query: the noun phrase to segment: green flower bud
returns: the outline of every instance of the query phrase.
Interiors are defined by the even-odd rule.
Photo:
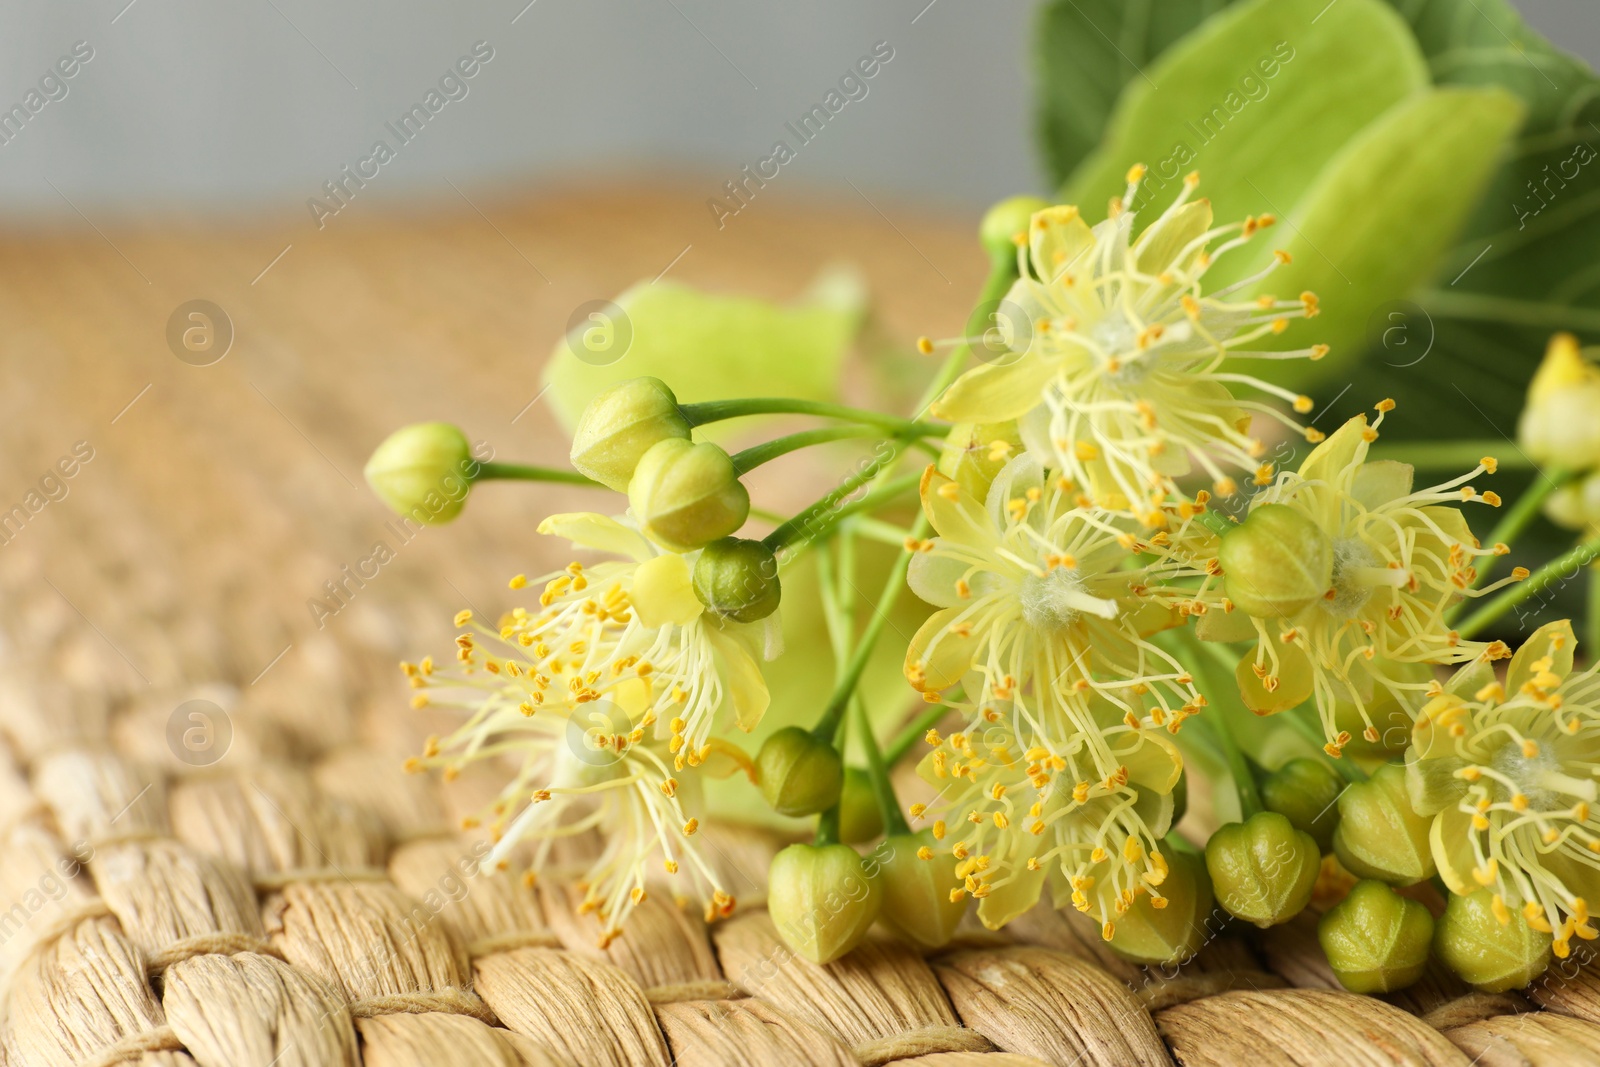
[[[1333,848],[1341,864],[1359,878],[1377,879],[1395,885],[1410,885],[1431,877],[1437,870],[1429,842],[1431,819],[1418,815],[1410,805],[1403,766],[1386,763],[1367,780],[1346,786],[1338,801],[1339,822],[1333,837]]]
[[[1224,571],[1225,593],[1241,611],[1258,618],[1291,617],[1323,598],[1332,585],[1333,553],[1331,541],[1310,517],[1288,505],[1268,504],[1253,509],[1243,523],[1229,530],[1222,538],[1217,555]]]
[[[883,833],[884,825],[881,811],[868,773],[861,768],[847,767],[844,771],[840,800],[840,840],[847,844],[857,844],[875,839]]]
[[[690,439],[690,426],[680,410],[672,390],[655,377],[641,377],[615,383],[598,393],[585,408],[574,432],[570,460],[576,470],[614,490],[625,493],[638,462],[645,452],[662,439]]]
[[[674,551],[687,552],[734,533],[743,525],[749,510],[749,495],[739,480],[728,453],[712,443],[694,443],[683,438],[666,438],[652,445],[639,460],[628,486],[629,504],[651,538]]]
[[[756,622],[772,614],[778,608],[781,595],[777,561],[773,552],[762,541],[727,537],[707,545],[695,563],[692,578],[694,592],[702,604],[715,615],[741,623]]]
[[[816,814],[829,808],[839,801],[842,787],[843,767],[839,755],[831,745],[798,726],[790,726],[777,731],[766,740],[757,754],[756,763],[761,791],[773,810],[782,815],[798,817]]]
[[[1322,760],[1302,757],[1290,760],[1266,779],[1261,788],[1263,804],[1267,809],[1284,815],[1295,828],[1311,836],[1323,853],[1329,850],[1338,821],[1336,802],[1345,785],[1344,780]]]
[[[1205,848],[1205,861],[1218,902],[1230,913],[1264,928],[1287,921],[1303,910],[1310,901],[1320,866],[1320,853],[1312,836],[1296,829],[1284,815],[1265,810],[1250,817],[1246,822],[1226,824],[1213,833]]]
[[[1015,236],[1021,233],[1025,238],[1033,214],[1048,207],[1048,202],[1036,196],[1019,195],[1008,198],[993,205],[985,214],[980,224],[980,242],[993,259],[1014,258],[1016,254]]]
[[[364,476],[376,494],[393,511],[423,524],[443,524],[452,521],[461,511],[479,467],[465,435],[455,426],[441,422],[412,424],[393,433],[377,447],[364,469]]]
[[[1365,879],[1355,884],[1347,897],[1324,914],[1318,924],[1317,937],[1337,978],[1347,990],[1357,993],[1391,992],[1415,983],[1425,970],[1435,923],[1427,908],[1420,902],[1401,896],[1383,882]]]
[[[1203,858],[1186,850],[1162,849],[1168,863],[1168,877],[1151,893],[1141,893],[1128,911],[1116,919],[1114,935],[1108,946],[1121,957],[1143,965],[1166,965],[1182,963],[1197,953],[1205,944],[1213,930],[1210,919],[1215,902],[1212,884]],[[1165,901],[1161,908],[1154,905],[1157,900]]]
[[[1539,977],[1552,961],[1552,935],[1534,930],[1518,909],[1506,909],[1502,913],[1506,921],[1495,915],[1493,890],[1481,889],[1468,896],[1450,895],[1444,914],[1437,920],[1432,949],[1453,972],[1480,991],[1494,993],[1524,987]]]
[[[838,959],[860,943],[879,914],[883,892],[855,850],[843,843],[825,846],[794,844],[780,851],[773,859],[769,872],[768,911],[780,936],[790,948],[813,963],[824,964]]]
[[[967,895],[962,891],[962,879],[956,875],[957,861],[948,847],[939,847],[930,829],[919,833],[896,835],[888,838],[873,855],[881,858],[878,880],[883,896],[882,920],[908,940],[925,949],[941,948],[950,941],[967,906]]]

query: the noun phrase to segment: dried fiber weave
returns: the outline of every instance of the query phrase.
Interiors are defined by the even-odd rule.
[[[358,482],[361,459],[393,424],[432,416],[460,421],[506,456],[555,457],[561,436],[527,401],[538,392],[538,361],[576,304],[655,274],[689,241],[696,247],[679,267],[701,285],[786,296],[832,257],[856,259],[881,297],[883,326],[903,336],[959,328],[948,308],[915,304],[898,282],[939,263],[956,288],[978,284],[966,228],[901,222],[915,249],[868,216],[799,220],[776,207],[710,243],[694,190],[646,195],[612,189],[490,205],[495,228],[475,214],[340,220],[334,232],[142,233],[11,235],[0,247],[6,501],[28,511],[0,548],[0,1065],[7,1067],[410,1065],[879,1065],[1033,1067],[1038,1064],[1600,1064],[1600,969],[1568,960],[1525,994],[1480,995],[1438,969],[1406,993],[1372,999],[1341,993],[1316,948],[1313,915],[1260,934],[1229,927],[1190,964],[1163,972],[1118,961],[1074,915],[1039,908],[997,935],[970,925],[949,949],[928,958],[885,936],[820,969],[786,952],[760,906],[767,861],[781,843],[764,831],[708,827],[741,904],[734,918],[712,926],[655,893],[608,948],[559,876],[529,886],[516,872],[476,872],[481,843],[459,825],[494,783],[476,770],[447,785],[399,769],[444,720],[407,708],[395,660],[448,645],[452,611],[503,588],[504,576],[554,561],[533,544],[522,501],[485,492],[461,524],[403,538]],[[230,310],[237,348],[216,367],[191,368],[167,352],[162,329],[172,308],[201,295]],[[59,496],[32,510],[30,478],[84,440],[93,451]],[[394,550],[375,578],[366,565],[378,540]],[[228,733],[195,747],[184,733],[199,726]],[[182,711],[193,700],[221,714],[203,722]],[[287,243],[294,249],[254,284],[251,279]]]

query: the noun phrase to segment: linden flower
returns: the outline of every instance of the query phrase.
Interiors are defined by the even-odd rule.
[[[1236,674],[1246,703],[1259,714],[1273,714],[1314,698],[1327,737],[1329,754],[1338,757],[1352,737],[1335,723],[1336,712],[1355,716],[1368,742],[1380,739],[1371,712],[1391,700],[1412,715],[1434,683],[1428,666],[1508,656],[1505,644],[1463,640],[1448,624],[1444,613],[1463,596],[1479,596],[1527,576],[1522,567],[1500,582],[1474,590],[1476,558],[1507,553],[1507,545],[1482,548],[1453,502],[1501,503],[1494,492],[1478,493],[1468,482],[1497,466],[1488,456],[1466,475],[1413,492],[1413,467],[1392,460],[1367,461],[1368,450],[1393,402],[1385,399],[1370,427],[1364,415],[1352,418],[1311,453],[1297,472],[1284,472],[1254,496],[1246,521],[1223,538],[1220,557],[1229,601],[1224,612],[1206,614],[1196,631],[1205,639],[1225,641],[1258,640],[1254,651],[1241,661]],[[1292,560],[1284,556],[1285,519],[1300,526]],[[1265,534],[1229,557],[1230,540],[1253,532]],[[1255,531],[1258,516],[1280,520]]]
[[[1407,786],[1416,812],[1434,817],[1430,843],[1440,874],[1453,893],[1465,896],[1481,888],[1493,889],[1493,909],[1503,924],[1509,921],[1509,908],[1518,908],[1531,926],[1554,937],[1555,955],[1567,957],[1573,935],[1592,941],[1598,934],[1590,922],[1589,900],[1600,894],[1600,811],[1596,807],[1600,760],[1600,665],[1574,672],[1575,637],[1568,620],[1541,626],[1512,659],[1502,686],[1485,663],[1475,662],[1460,670],[1424,708],[1414,727],[1412,748],[1407,752]]]
[[[1007,462],[989,488],[985,504],[931,466],[924,475],[920,497],[937,537],[915,544],[907,581],[917,596],[939,607],[911,640],[905,663],[906,678],[932,703],[944,699],[943,691],[963,683],[965,701],[983,721],[996,722],[995,704],[1005,704],[1025,747],[1082,734],[1090,738],[1098,761],[1113,769],[1117,763],[1099,738],[1088,707],[1091,694],[1098,694],[1131,720],[1143,718],[1148,697],[1150,722],[1173,729],[1201,705],[1190,673],[1144,637],[1179,622],[1185,612],[1199,610],[1192,591],[1161,583],[1197,573],[1171,556],[1165,531],[1144,541],[1119,526],[1116,517],[1079,506],[1080,499],[1061,478],[1050,478],[1030,452]],[[1154,564],[1129,566],[1140,552],[1156,556]]]
[[[1311,400],[1223,366],[1232,358],[1322,358],[1326,345],[1278,352],[1246,347],[1286,330],[1290,319],[1317,315],[1317,298],[1307,291],[1294,301],[1265,296],[1241,302],[1223,298],[1252,287],[1289,257],[1280,250],[1265,269],[1205,296],[1200,281],[1215,260],[1275,221],[1269,215],[1213,228],[1209,200],[1189,200],[1199,178],[1191,173],[1173,203],[1134,239],[1134,212],[1123,207],[1134,200],[1146,168],[1131,168],[1126,195],[1110,204],[1109,218],[1090,228],[1073,206],[1052,207],[1034,214],[1025,241],[1018,235],[1019,278],[1005,299],[1024,322],[1008,323],[1000,313],[1000,334],[1015,355],[975,368],[958,379],[933,407],[934,414],[958,422],[1020,421],[1025,441],[1069,479],[1088,489],[1097,505],[1149,519],[1160,514],[1159,502],[1173,492],[1173,479],[1199,463],[1225,496],[1237,489],[1224,467],[1256,470],[1265,446],[1249,433],[1252,411],[1273,418],[1298,431],[1311,433],[1264,401],[1237,399],[1233,387],[1241,386],[1291,401],[1297,412],[1310,411]],[[1220,237],[1227,237],[1213,252],[1207,246]]]
[[[961,820],[962,837],[953,847],[966,888],[978,900],[981,921],[996,928],[1034,904],[1051,872],[1077,905],[1109,923],[1165,876],[1156,845],[1171,823],[1171,791],[1181,773],[1181,758],[1159,728],[1173,731],[1204,704],[1185,669],[1144,637],[1180,621],[1194,593],[1159,583],[1194,573],[1167,556],[1165,532],[1144,542],[1118,526],[1115,517],[1078,507],[1076,495],[1025,452],[1002,467],[982,504],[956,482],[929,468],[921,487],[924,506],[938,537],[916,544],[907,581],[918,595],[941,608],[921,627],[907,651],[906,676],[931,701],[947,700],[945,691],[960,684],[963,694],[951,703],[972,715],[969,727],[945,740],[932,733],[922,774],[942,791],[938,807]],[[1158,560],[1145,567],[1128,566],[1140,552]],[[933,826],[938,839],[947,831],[943,820]]]
[[[1167,905],[1159,890],[1169,870],[1158,844],[1171,826],[1174,810],[1173,790],[1182,774],[1182,760],[1174,744],[1147,720],[1129,724],[1109,701],[1093,700],[1090,729],[1051,742],[1019,743],[1003,713],[995,725],[942,738],[931,730],[927,740],[938,747],[923,760],[918,773],[940,792],[932,833],[937,841],[956,836],[952,850],[963,885],[951,898],[969,893],[979,901],[978,917],[993,930],[1035,905],[1047,881],[1055,886],[1056,906],[1071,905],[1101,921],[1103,938],[1114,941],[1116,920],[1147,893],[1156,909]],[[916,805],[911,814],[922,818],[929,806]]]
[[[734,745],[709,737],[716,717],[726,703],[742,729],[753,729],[767,707],[768,693],[753,651],[762,628],[716,621],[706,613],[690,586],[693,557],[662,550],[625,522],[593,514],[567,514],[545,519],[539,530],[624,557],[586,567],[576,562],[546,578],[537,613],[515,608],[493,634],[466,631],[457,638],[459,671],[437,672],[430,660],[402,666],[418,692],[414,706],[454,706],[468,710],[466,722],[441,742],[432,742],[418,766],[442,766],[449,775],[469,760],[520,756],[520,768],[490,811],[498,859],[521,840],[539,841],[542,858],[551,840],[594,827],[609,840],[589,879],[592,904],[615,928],[643,893],[647,859],[658,855],[669,873],[678,870],[677,848],[683,847],[713,903],[726,896],[710,867],[679,842],[699,825],[685,811],[673,773],[718,755],[726,770],[750,762]],[[477,692],[468,699],[435,697],[431,691],[441,687]],[[462,611],[456,624],[469,628],[472,612]],[[510,586],[523,589],[528,581],[519,575]]]

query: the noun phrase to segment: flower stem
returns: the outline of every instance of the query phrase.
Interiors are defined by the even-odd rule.
[[[886,836],[910,834],[910,828],[901,809],[863,701],[858,694],[853,702],[863,751],[867,759],[869,776],[883,819]]]
[[[1220,714],[1198,718],[1193,721],[1204,724],[1203,733],[1208,734],[1226,763],[1240,803],[1242,819],[1246,820],[1263,809],[1257,785],[1244,754],[1233,737],[1224,717]]]
[[[474,481],[493,480],[520,480],[600,487],[600,484],[575,471],[512,463],[480,463]]]
[[[1543,474],[1522,494],[1490,533],[1488,543],[1492,545],[1500,543],[1513,544],[1537,516],[1544,501],[1554,492],[1575,478],[1578,472],[1561,468]],[[1489,557],[1479,569],[1475,585],[1487,579],[1498,564],[1499,557]]]
[[[1555,559],[1542,566],[1519,584],[1496,596],[1455,628],[1464,639],[1473,636],[1492,623],[1518,604],[1556,583],[1576,576],[1577,569],[1594,562],[1600,554],[1600,536],[1582,543]],[[1563,573],[1569,569],[1572,573],[1563,577]]]
[[[900,446],[892,445],[887,456],[869,464],[848,477],[835,489],[775,529],[763,539],[767,547],[776,553],[824,536],[838,521],[851,514],[875,508],[920,484],[921,474],[917,473],[887,482],[854,501],[847,502],[847,498],[889,466],[899,454]]]
[[[733,418],[765,414],[798,414],[837,419],[887,430],[896,435],[911,436],[944,436],[950,427],[940,423],[914,420],[840,404],[791,398],[742,398],[681,405],[679,409],[692,428]]]
[[[813,731],[820,739],[831,740],[866,667],[869,659],[904,586],[906,573],[911,557],[911,552],[902,552],[888,573],[884,588],[850,659],[837,683],[828,705]],[[927,520],[923,516],[913,528],[913,536],[921,537],[927,530]]]
[[[837,426],[822,428],[786,435],[740,451],[731,457],[736,474],[741,477],[750,471],[785,454],[816,445],[847,439],[879,436],[882,432],[878,427],[862,426]]]
[[[1588,580],[1588,591],[1584,635],[1585,645],[1590,662],[1600,661],[1600,568],[1591,568]]]
[[[1448,441],[1409,441],[1374,444],[1368,452],[1368,462],[1379,460],[1396,460],[1426,471],[1470,469],[1477,466],[1482,456],[1499,455],[1498,468],[1509,470],[1536,469],[1533,461],[1516,449],[1509,455],[1501,455],[1506,444],[1504,440],[1452,440]]]
[[[894,739],[885,750],[884,757],[887,764],[891,766],[897,765],[916,744],[926,736],[927,731],[935,726],[950,710],[945,706],[940,704],[930,707],[904,728]]]

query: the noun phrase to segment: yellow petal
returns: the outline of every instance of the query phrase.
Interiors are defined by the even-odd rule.
[[[1561,620],[1542,625],[1521,645],[1508,666],[1505,685],[1508,696],[1518,693],[1526,683],[1534,680],[1541,672],[1534,670],[1534,664],[1548,657],[1551,662],[1547,672],[1563,679],[1572,670],[1576,640],[1570,620]]]
[[[629,597],[642,624],[653,628],[669,624],[684,625],[698,617],[704,609],[693,589],[690,568],[681,555],[668,553],[648,560],[637,567]]]
[[[1242,657],[1236,669],[1236,677],[1244,702],[1252,711],[1262,715],[1274,714],[1297,706],[1311,696],[1313,689],[1313,672],[1310,662],[1298,646],[1278,644],[1277,649],[1279,660],[1276,688],[1269,690],[1264,679],[1258,678],[1254,672],[1255,656],[1253,652]],[[1270,670],[1272,661],[1264,659],[1263,663]]]
[[[1456,808],[1447,808],[1435,816],[1430,831],[1430,847],[1440,876],[1452,893],[1465,896],[1482,888],[1474,879],[1472,873],[1476,861],[1471,841],[1473,816]]]
[[[905,671],[908,679],[922,692],[940,692],[954,685],[972,668],[979,642],[976,636],[963,637],[949,628],[967,608],[953,607],[937,611],[926,620],[911,640],[906,656]]]
[[[1568,333],[1557,333],[1550,338],[1545,355],[1530,383],[1528,394],[1528,402],[1530,407],[1595,377],[1597,373],[1596,369],[1587,364],[1582,357],[1576,337]]]
[[[959,377],[932,406],[932,412],[936,417],[952,421],[996,422],[1018,418],[1039,404],[1045,387],[1055,373],[1055,367],[1037,354],[1030,352],[973,368]]]
[[[564,513],[547,517],[537,526],[540,534],[566,538],[577,546],[625,556],[639,562],[650,559],[655,552],[642,534],[610,517],[593,513]]]
[[[758,725],[770,704],[770,694],[763,675],[755,658],[738,638],[713,627],[708,627],[707,632],[713,645],[721,655],[730,697],[734,708],[736,722],[740,729],[748,732]]]
[[[1178,254],[1187,246],[1211,227],[1213,217],[1209,200],[1203,199],[1189,203],[1170,215],[1164,215],[1143,232],[1136,243],[1137,263],[1139,272],[1156,276],[1164,271],[1186,272],[1201,250],[1198,246],[1191,251],[1182,263],[1176,262]]]
[[[920,493],[924,509],[931,524],[940,537],[962,545],[982,550],[991,548],[998,542],[998,533],[991,517],[982,504],[949,478],[930,465],[924,472]]]
[[[1093,264],[1086,254],[1097,244],[1093,232],[1074,206],[1054,206],[1036,213],[1030,222],[1029,231],[1030,255],[1035,272],[1040,280],[1048,284],[1053,283],[1064,273],[1081,274],[1088,273]]]

